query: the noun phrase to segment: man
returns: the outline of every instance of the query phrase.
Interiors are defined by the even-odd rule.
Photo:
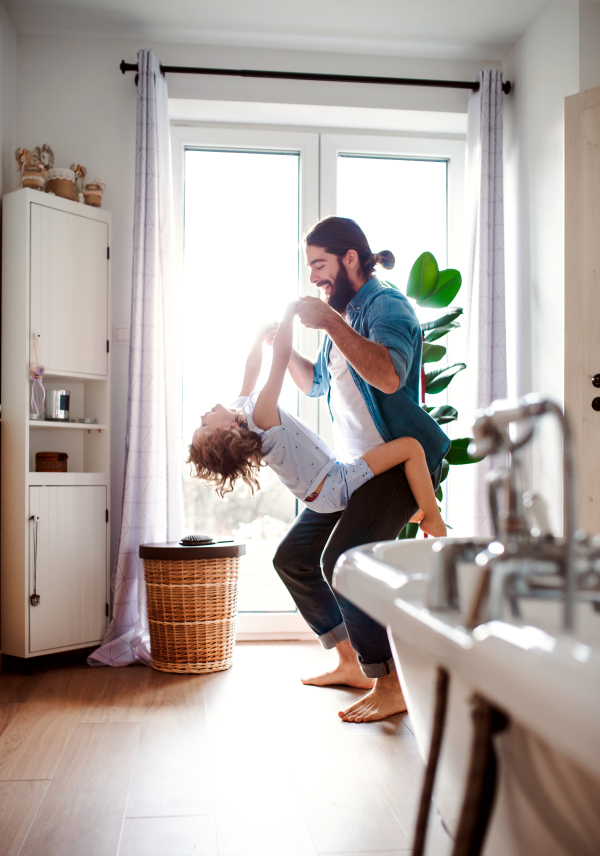
[[[374,257],[362,229],[351,219],[331,217],[320,222],[306,235],[306,262],[311,271],[311,281],[320,291],[320,297],[301,298],[298,314],[303,325],[326,332],[316,363],[294,351],[287,369],[300,390],[311,397],[327,394],[333,422],[335,453],[338,458],[349,459],[398,437],[412,436],[422,444],[435,485],[439,479],[440,466],[450,440],[418,404],[422,338],[419,322],[406,296],[382,284],[372,275],[376,262],[393,268],[393,255],[387,251]],[[338,664],[334,670],[302,682],[318,686],[347,685],[371,690],[365,697],[338,714],[344,721],[378,721],[406,709],[385,629],[332,589],[333,570],[338,557],[350,548],[369,542],[396,538],[417,509],[401,465],[377,476],[354,493],[345,511],[327,514],[303,510],[276,551],[274,565],[301,612],[325,648],[337,648]]]

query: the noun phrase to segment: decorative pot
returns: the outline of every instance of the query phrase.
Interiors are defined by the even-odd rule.
[[[103,193],[106,187],[97,177],[93,182],[85,185],[84,198],[85,204],[97,207],[101,207]]]
[[[46,175],[46,170],[42,163],[28,163],[24,165],[21,173],[20,186],[24,188],[36,189],[43,192]]]
[[[46,192],[53,192],[56,196],[76,201],[75,188],[75,174],[73,170],[64,168],[54,168],[47,171],[46,180]]]

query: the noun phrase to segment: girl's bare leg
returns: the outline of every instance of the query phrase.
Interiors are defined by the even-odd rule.
[[[363,458],[375,475],[385,471],[400,463],[404,463],[405,473],[415,500],[423,513],[423,518],[419,525],[424,532],[435,537],[442,537],[446,535],[446,528],[438,508],[436,499],[424,452],[420,443],[412,438],[405,437],[397,439],[376,448],[362,455]]]

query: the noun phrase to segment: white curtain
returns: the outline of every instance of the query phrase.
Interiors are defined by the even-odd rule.
[[[111,582],[113,597],[113,617],[103,643],[89,658],[89,664],[125,665],[135,661],[150,662],[149,637],[143,567],[138,555],[139,544],[172,541],[180,539],[181,515],[180,432],[181,402],[177,402],[178,376],[177,353],[170,333],[176,304],[176,294],[174,278],[171,167],[167,85],[160,71],[160,62],[153,51],[143,50],[138,53],[137,124],[135,178],[133,262],[127,429],[122,519],[117,558]]]
[[[471,393],[470,412],[488,406],[494,399],[506,398],[507,392],[504,257],[502,84],[501,70],[493,69],[480,72],[480,90],[471,94],[468,107],[466,170],[466,218],[467,240],[466,279],[470,302],[468,319],[469,337],[468,360]],[[486,479],[490,464],[486,461],[474,466],[475,491],[474,518],[475,534],[486,535],[491,533]]]

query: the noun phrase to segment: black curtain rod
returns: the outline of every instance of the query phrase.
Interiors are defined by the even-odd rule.
[[[161,65],[161,73],[175,73],[222,76],[234,76],[251,78],[297,80],[396,85],[416,86],[467,89],[477,92],[480,87],[479,81],[455,81],[352,75],[346,75],[248,70],[241,70]],[[121,60],[120,69],[123,74],[129,71],[138,72],[138,65]],[[511,90],[511,81],[507,81],[502,84],[503,93],[508,94]]]

